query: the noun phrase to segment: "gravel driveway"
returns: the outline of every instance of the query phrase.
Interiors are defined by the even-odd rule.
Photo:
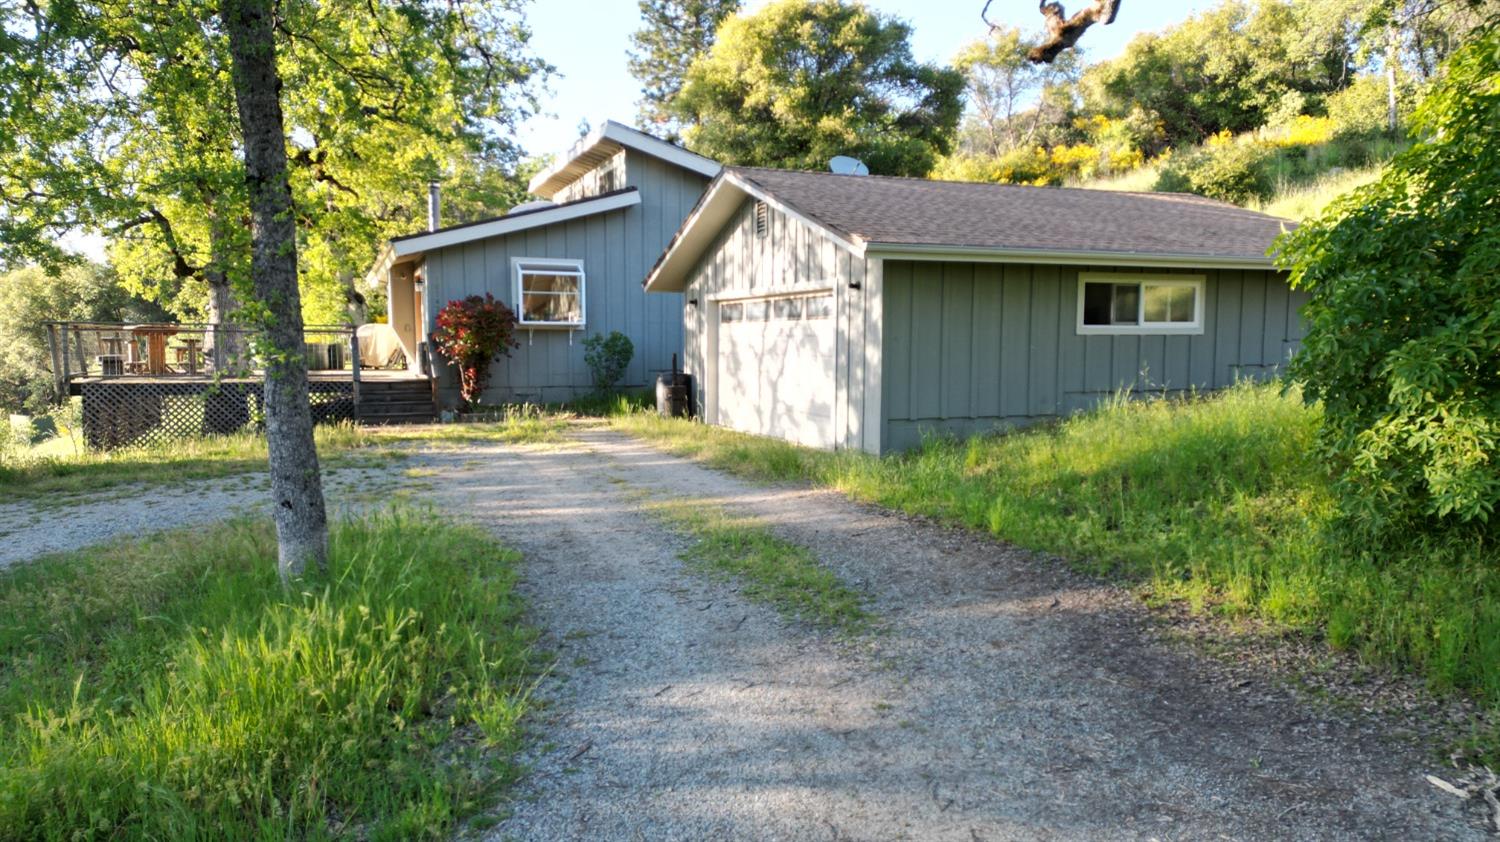
[[[1143,612],[1119,592],[1062,572],[1057,561],[856,505],[823,490],[754,487],[604,430],[583,430],[578,447],[544,450],[486,447],[431,458],[465,470],[436,491],[438,505],[483,524],[526,554],[525,587],[559,665],[537,690],[547,704],[538,717],[530,774],[492,838],[533,840],[1264,839],[1482,839],[1481,817],[1423,782],[1429,758],[1358,723],[1305,706],[1268,687],[1233,687],[1198,656],[1151,636]],[[781,537],[804,545],[868,595],[885,630],[851,642],[820,635],[685,569],[678,555],[686,543],[641,512],[643,496],[708,499],[763,518]]]

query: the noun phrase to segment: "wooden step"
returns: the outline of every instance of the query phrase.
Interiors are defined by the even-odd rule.
[[[421,412],[433,414],[433,407],[430,400],[368,401],[362,400],[360,404],[361,414],[405,414]]]
[[[426,380],[414,379],[410,380],[386,380],[362,381],[359,388],[360,399],[357,414],[358,424],[374,425],[433,423],[437,416],[430,383]]]

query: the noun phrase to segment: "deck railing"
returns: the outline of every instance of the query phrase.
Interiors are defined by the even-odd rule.
[[[59,397],[67,395],[72,381],[84,378],[140,377],[145,378],[199,378],[226,379],[258,377],[263,366],[256,355],[253,330],[243,326],[190,323],[153,323],[133,324],[73,321],[44,322],[55,384]],[[304,327],[304,345],[309,371],[358,371],[353,327],[315,325]]]
[[[253,331],[242,326],[171,323],[131,324],[69,321],[45,323],[59,402],[79,395],[83,430],[90,449],[101,449],[161,442],[181,438],[259,428],[264,415],[264,373]],[[355,330],[346,326],[310,326],[304,329],[304,350],[309,371],[309,402],[314,423],[358,420],[361,378]]]

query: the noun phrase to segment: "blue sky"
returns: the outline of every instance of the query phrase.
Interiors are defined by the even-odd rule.
[[[609,118],[633,124],[639,88],[625,66],[630,34],[641,26],[636,0],[590,0],[584,12],[578,3],[561,0],[536,0],[528,12],[537,52],[557,67],[560,76],[551,83],[552,94],[544,99],[544,114],[523,125],[520,140],[529,154],[564,151],[576,138],[581,120],[594,124]],[[868,5],[906,20],[913,28],[913,51],[919,59],[946,63],[967,42],[984,36],[986,29],[979,16],[984,0],[868,0]],[[1134,34],[1161,29],[1217,4],[1218,0],[1186,0],[1169,4],[1154,0],[1124,0],[1115,24],[1090,28],[1081,42],[1088,62],[1117,55]],[[990,19],[1034,30],[1042,21],[1033,0],[994,0]],[[764,0],[750,0],[750,9],[763,4]],[[1064,4],[1072,9],[1080,0]]]

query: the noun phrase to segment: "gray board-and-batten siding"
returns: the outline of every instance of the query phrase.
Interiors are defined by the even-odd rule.
[[[494,362],[483,402],[491,404],[520,401],[553,402],[571,399],[593,388],[581,344],[586,336],[619,330],[633,341],[634,353],[623,387],[646,387],[657,373],[671,369],[672,356],[682,350],[682,296],[674,294],[644,294],[641,282],[706,186],[708,179],[650,156],[624,151],[626,186],[638,188],[641,202],[627,208],[430,251],[425,256],[429,320],[427,332],[434,330],[436,313],[449,301],[487,292],[516,309],[511,258],[576,259],[584,263],[586,324],[582,329],[520,328],[516,336],[521,345]],[[440,397],[444,407],[457,404],[457,378],[451,366],[441,366]]]
[[[1123,389],[1178,392],[1224,388],[1239,379],[1272,377],[1297,348],[1304,331],[1298,312],[1307,294],[1289,288],[1285,275],[1271,271],[1114,268],[966,262],[886,261],[883,271],[883,442],[885,450],[915,447],[926,431],[966,435],[1061,416],[1093,407]],[[1076,327],[1079,272],[1143,273],[1153,275],[1199,275],[1204,277],[1203,333],[1194,335],[1079,335]]]

